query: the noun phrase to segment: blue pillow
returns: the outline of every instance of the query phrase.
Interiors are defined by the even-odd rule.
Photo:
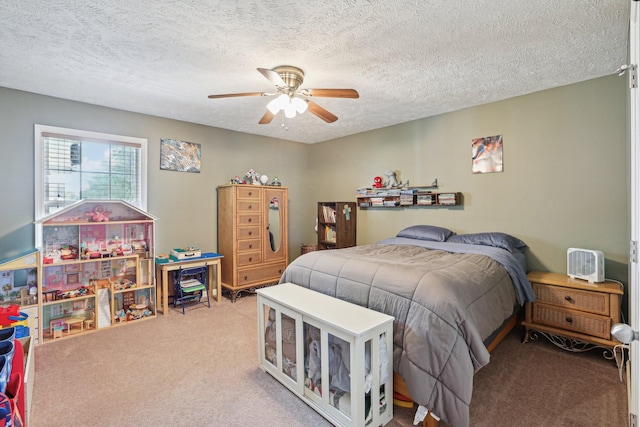
[[[411,238],[421,240],[435,241],[444,242],[456,233],[452,231],[442,227],[426,225],[415,225],[406,228],[397,233],[397,237]]]
[[[447,239],[447,242],[456,243],[460,243],[490,246],[504,249],[512,253],[522,252],[529,247],[521,240],[508,234],[500,232],[481,232],[483,233],[467,234],[461,234],[452,236]]]

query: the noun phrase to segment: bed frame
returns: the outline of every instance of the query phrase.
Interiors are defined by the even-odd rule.
[[[488,343],[487,348],[489,352],[492,352],[497,346],[517,324],[518,317],[518,313],[516,313],[509,318],[509,319],[497,333],[492,340]],[[402,377],[394,370],[393,387],[394,394],[397,393],[405,397],[409,400],[412,400],[406,385]],[[439,422],[433,417],[428,412],[423,422],[423,427],[438,427]]]

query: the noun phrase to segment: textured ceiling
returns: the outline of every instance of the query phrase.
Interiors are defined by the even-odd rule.
[[[304,1],[296,0],[262,1],[164,0],[25,0],[0,2],[0,86],[222,128],[306,143],[323,141],[611,74],[627,61],[629,0],[351,0]],[[273,85],[255,69],[287,64],[302,68],[306,75],[302,88],[354,88],[361,94],[359,99],[314,98],[315,102],[340,118],[330,125],[308,112],[284,123],[279,114],[270,125],[258,125],[270,97],[248,97],[210,100],[208,94],[273,91]]]

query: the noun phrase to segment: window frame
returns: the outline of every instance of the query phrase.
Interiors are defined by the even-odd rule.
[[[126,136],[66,128],[35,124],[34,127],[34,145],[35,173],[34,177],[35,195],[35,218],[36,222],[46,217],[44,210],[45,204],[44,197],[45,193],[44,166],[44,134],[52,134],[67,135],[74,139],[87,139],[109,141],[115,143],[121,143],[124,145],[136,145],[140,146],[141,163],[140,166],[140,206],[136,207],[147,212],[147,187],[148,179],[147,174],[148,168],[147,156],[148,140],[144,138]]]

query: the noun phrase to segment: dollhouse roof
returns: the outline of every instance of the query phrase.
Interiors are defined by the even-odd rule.
[[[139,221],[156,220],[156,217],[122,200],[99,200],[85,199],[74,203],[41,219],[36,223],[50,224],[54,223],[85,222],[89,223],[98,222],[127,221]]]
[[[0,260],[0,268],[24,268],[35,267],[37,264],[37,259],[38,249],[34,248],[23,252]]]

